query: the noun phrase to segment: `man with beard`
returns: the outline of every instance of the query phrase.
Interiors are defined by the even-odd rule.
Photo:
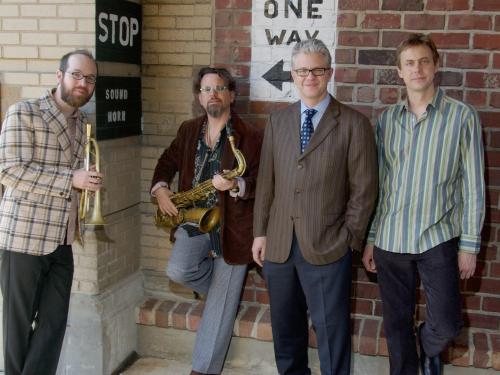
[[[208,233],[203,234],[195,224],[187,223],[182,225],[175,231],[175,242],[167,269],[167,274],[171,279],[192,289],[206,297],[206,304],[198,330],[193,354],[191,375],[210,374],[220,374],[229,345],[242,287],[248,265],[252,260],[251,248],[252,238],[253,203],[262,136],[260,131],[244,123],[231,108],[236,96],[236,82],[226,69],[206,67],[200,70],[194,83],[194,92],[206,113],[205,115],[185,122],[180,126],[176,137],[160,158],[154,173],[151,192],[157,199],[159,208],[164,214],[174,216],[179,213],[171,200],[170,184],[178,171],[179,175],[179,191],[185,191],[207,180],[211,180],[214,190],[202,201],[197,202],[196,207],[219,207],[221,215],[220,224]],[[228,134],[234,136],[236,146],[244,155],[247,167],[243,176],[231,180],[224,178],[220,171],[229,170],[235,168],[235,158],[227,138]]]
[[[62,57],[56,76],[59,85],[38,99],[18,102],[8,109],[0,136],[0,182],[6,187],[0,206],[0,248],[2,252],[0,280],[3,297],[3,331],[5,375],[55,375],[65,332],[74,266],[71,246],[78,229],[78,191],[85,189],[96,192],[101,186],[102,173],[82,169],[84,153],[84,126],[87,121],[86,116],[78,110],[91,99],[94,91],[97,71],[96,63],[89,51],[77,50]]]

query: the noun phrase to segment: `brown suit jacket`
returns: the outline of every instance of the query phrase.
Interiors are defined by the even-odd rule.
[[[70,144],[70,135],[66,119],[57,107],[55,102],[49,92],[39,99],[19,102],[8,109],[0,136],[0,181],[6,188],[0,207],[0,250],[7,250],[35,255],[45,255],[54,251],[64,241],[71,207],[73,170],[82,168],[84,153],[84,136],[83,127],[87,120],[83,113],[79,111],[76,123],[76,135],[72,155]]]
[[[377,157],[374,136],[369,120],[363,115],[337,101],[332,97],[329,105],[303,154],[300,154],[300,102],[272,114],[266,127],[261,155],[254,214],[254,236],[267,236],[265,259],[280,264],[289,258],[294,230],[304,258],[312,264],[318,265],[331,263],[343,256],[350,248],[361,250],[368,223],[376,202],[378,187]]]
[[[219,205],[221,212],[221,232],[223,257],[228,264],[249,264],[252,260],[251,248],[253,237],[252,233],[253,213],[253,207],[260,152],[262,141],[262,132],[256,128],[244,123],[236,114],[231,113],[232,124],[236,147],[242,152],[246,160],[247,168],[242,177],[245,181],[245,196],[234,198],[230,196],[228,191],[220,192],[219,199]],[[171,183],[177,172],[179,172],[179,191],[191,190],[194,171],[196,149],[202,126],[206,119],[206,115],[185,122],[180,126],[176,138],[161,156],[155,169],[152,181],[152,186],[161,181]],[[229,142],[225,142],[220,168],[228,170],[234,169],[236,161],[234,155],[231,150]]]

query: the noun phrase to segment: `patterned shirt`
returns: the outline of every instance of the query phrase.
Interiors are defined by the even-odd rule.
[[[459,237],[459,250],[471,253],[479,252],[481,239],[480,234],[484,219],[485,206],[484,155],[480,121],[475,110],[468,105],[445,95],[439,88],[423,116],[419,119],[409,110],[407,101],[393,106],[380,115],[376,127],[379,168],[379,199],[368,237],[368,243],[374,243],[377,247],[391,252],[416,254],[424,252],[454,237]]]

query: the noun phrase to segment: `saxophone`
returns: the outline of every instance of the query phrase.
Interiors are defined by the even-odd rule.
[[[177,216],[171,216],[164,214],[158,208],[155,218],[155,223],[169,228],[173,228],[186,222],[198,224],[200,232],[207,233],[216,226],[220,219],[220,211],[218,207],[208,208],[201,208],[195,207],[197,201],[206,199],[210,194],[216,190],[212,183],[211,178],[197,185],[192,189],[182,192],[175,193],[170,197],[173,204],[175,205],[179,212]],[[230,180],[243,175],[246,169],[246,162],[244,157],[240,150],[235,147],[234,136],[230,135],[228,137],[231,148],[237,162],[237,168],[221,174],[222,177]]]

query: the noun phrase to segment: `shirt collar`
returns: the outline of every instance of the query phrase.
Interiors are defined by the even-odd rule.
[[[444,93],[443,92],[441,88],[437,88],[432,99],[428,105],[427,106],[427,111],[429,110],[429,106],[434,109],[440,111],[442,110]],[[399,111],[399,115],[403,115],[404,113],[409,111],[409,107],[408,98],[404,99],[399,105],[400,106]]]
[[[315,106],[313,107],[308,107],[301,99],[301,114],[303,114],[305,110],[309,109],[313,109],[317,110],[320,114],[324,113],[329,104],[331,99],[329,94],[327,94],[324,99]]]

